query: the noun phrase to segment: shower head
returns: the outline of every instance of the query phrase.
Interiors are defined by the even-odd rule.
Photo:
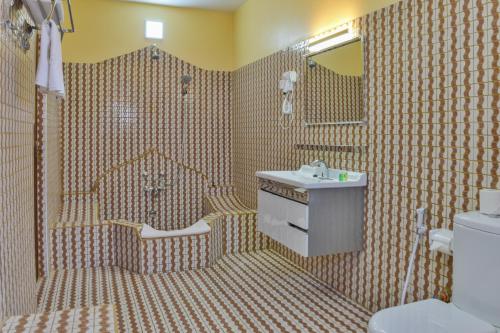
[[[155,60],[158,60],[160,57],[160,51],[156,44],[153,44],[151,47],[151,58]]]
[[[182,75],[181,77],[181,81],[182,87],[181,94],[184,96],[188,94],[188,87],[191,81],[192,81],[192,77],[189,75]]]
[[[190,75],[182,75],[181,79],[181,83],[185,85],[189,84],[191,82],[192,78]]]
[[[307,63],[308,63],[309,68],[314,69],[316,67],[317,63],[312,59],[308,59]]]

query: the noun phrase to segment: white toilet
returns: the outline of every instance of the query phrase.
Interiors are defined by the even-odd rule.
[[[434,299],[427,300],[390,308],[378,312],[370,319],[368,333],[500,333],[500,218],[492,218],[477,212],[470,212],[457,215],[455,219],[453,235],[453,290],[452,303],[448,304]]]

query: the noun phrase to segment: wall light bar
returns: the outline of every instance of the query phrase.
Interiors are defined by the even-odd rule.
[[[349,42],[355,39],[355,36],[349,28],[342,29],[344,30],[337,31],[332,34],[320,39],[316,41],[311,42],[308,47],[309,53],[318,53],[325,50],[333,48],[336,46],[344,44]]]

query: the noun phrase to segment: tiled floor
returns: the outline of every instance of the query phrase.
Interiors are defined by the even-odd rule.
[[[368,311],[348,300],[326,285],[271,251],[261,251],[222,258],[214,267],[200,270],[147,276],[136,275],[117,268],[95,269],[75,271],[61,271],[43,282],[39,289],[39,311],[51,311],[104,304],[115,304],[119,332],[203,332],[208,331],[245,332],[365,332],[370,315]]]
[[[114,309],[113,305],[103,305],[99,306],[65,310],[54,312],[12,317],[2,326],[1,333],[22,333],[26,332],[41,333],[51,333],[68,332],[75,333],[79,332],[92,333],[115,333],[118,328],[114,316]]]

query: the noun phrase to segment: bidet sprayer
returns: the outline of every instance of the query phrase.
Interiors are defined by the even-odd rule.
[[[421,239],[424,235],[427,229],[425,225],[425,218],[426,208],[417,208],[416,211],[416,220],[417,224],[416,229],[416,238],[413,247],[408,266],[406,277],[405,279],[401,296],[400,305],[404,305],[406,300],[406,296],[407,292],[414,266],[415,259],[418,247]]]
[[[417,234],[422,235],[426,232],[427,229],[425,225],[425,220],[426,208],[418,208],[416,209],[417,227]]]

